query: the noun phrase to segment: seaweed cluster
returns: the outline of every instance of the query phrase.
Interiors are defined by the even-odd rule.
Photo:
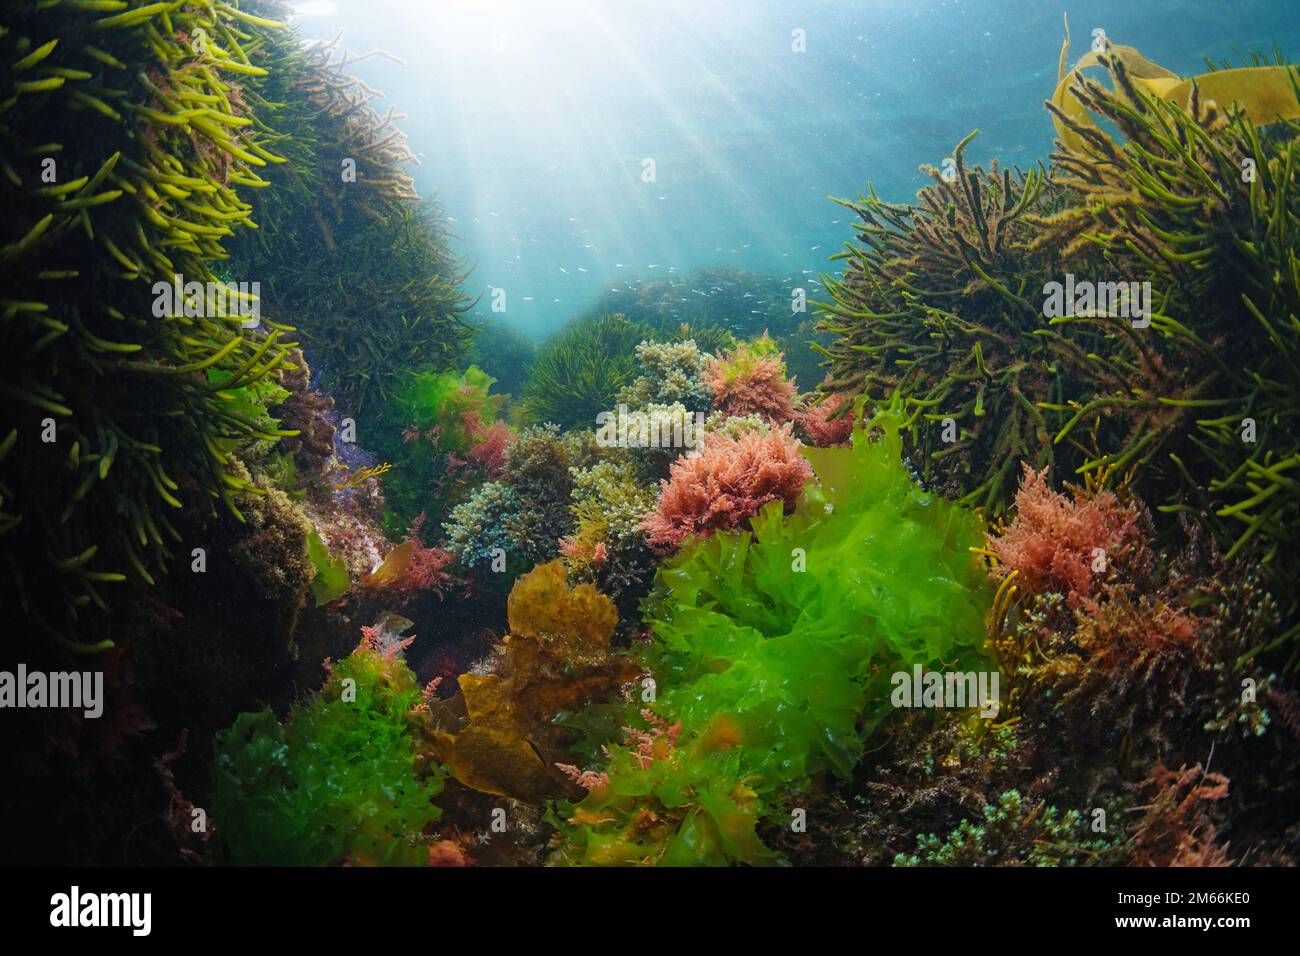
[[[0,43],[0,203],[6,211],[0,237],[0,275],[3,279],[0,415],[8,425],[0,440],[0,531],[4,552],[4,605],[20,607],[32,627],[76,648],[97,647],[94,609],[106,609],[105,589],[130,579],[150,585],[171,565],[181,507],[237,510],[236,495],[257,491],[234,467],[233,449],[252,438],[273,441],[280,433],[240,401],[240,390],[254,388],[291,362],[286,327],[268,319],[246,328],[256,295],[243,289],[230,292],[217,272],[232,238],[254,223],[250,192],[268,184],[261,174],[283,162],[243,92],[266,71],[250,61],[279,25],[218,2],[135,6],[109,2],[25,4],[10,12]],[[181,284],[179,301],[162,294]]]
[[[795,415],[796,382],[787,379],[784,356],[775,342],[766,334],[741,343],[712,360],[703,374],[704,382],[712,393],[714,409],[729,417],[757,416],[772,424],[779,424],[791,421]]]
[[[672,463],[670,478],[662,482],[661,491],[655,510],[646,516],[641,526],[651,547],[663,554],[674,552],[690,537],[705,537],[720,530],[743,528],[771,502],[779,502],[783,508],[792,510],[812,472],[788,426],[772,431],[752,431],[736,439],[724,434],[707,434],[700,454],[684,457]]]
[[[559,713],[576,711],[617,693],[620,685],[634,679],[640,671],[628,655],[613,653],[610,643],[618,617],[614,604],[588,583],[569,588],[563,563],[555,562],[539,565],[516,582],[508,598],[509,634],[503,639],[494,673],[460,675],[460,694],[431,706],[432,719],[427,730],[432,754],[461,782],[481,792],[534,801],[563,794],[564,775],[554,767],[554,755],[563,753],[564,730],[552,722]]]
[[[1089,831],[1088,822],[1078,810],[1061,811],[1057,807],[1025,799],[1018,791],[1008,790],[997,801],[984,804],[981,823],[964,821],[944,838],[931,833],[918,836],[916,853],[898,855],[893,864],[897,866],[985,866],[1008,865],[1057,866],[1098,865],[1113,857],[1115,839],[1105,834],[1095,835]]]
[[[820,332],[800,301],[796,310],[797,289],[803,289],[802,298],[815,299],[820,291],[818,279],[765,275],[732,268],[704,268],[687,273],[624,282],[621,288],[604,293],[595,305],[580,317],[590,317],[606,313],[620,313],[653,329],[657,338],[695,339],[704,351],[718,355],[737,341],[769,333],[787,357],[793,375],[811,383],[823,377],[818,367],[821,357],[814,349],[814,343],[829,344],[832,337]]]
[[[1151,551],[1150,515],[1137,501],[1120,502],[1111,491],[1095,487],[1074,489],[1070,497],[1050,490],[1036,473],[1027,472],[1016,498],[1014,521],[988,535],[992,579],[1000,584],[992,642],[1010,686],[1009,707],[1031,719],[1047,736],[1058,734],[1069,740],[1070,760],[1119,753],[1119,766],[1170,758],[1175,752],[1189,758],[1215,744],[1220,765],[1235,769],[1244,738],[1263,737],[1270,726],[1269,711],[1285,701],[1271,699],[1275,680],[1255,658],[1257,649],[1279,629],[1280,604],[1268,590],[1258,567],[1241,561],[1230,565],[1204,540],[1168,558]],[[1241,694],[1243,677],[1259,687],[1256,693]]]
[[[679,404],[691,411],[707,409],[713,404],[713,393],[703,379],[710,364],[710,357],[693,338],[682,338],[677,340],[652,342],[643,341],[635,347],[635,357],[641,371],[632,382],[618,393],[618,401],[633,409],[654,405],[670,405]]]
[[[628,285],[538,348],[501,324],[480,332],[480,365],[464,365],[467,306],[442,214],[415,194],[400,116],[347,69],[362,59],[278,24],[283,2],[52,0],[22,5],[0,31],[0,248],[0,414],[0,597],[21,627],[102,656],[116,709],[102,727],[64,713],[25,715],[21,728],[44,743],[15,764],[44,794],[92,794],[91,770],[134,780],[112,819],[148,818],[150,851],[236,864],[466,864],[471,840],[488,861],[575,864],[1209,865],[1295,862],[1299,724],[1296,483],[1300,76],[1278,58],[1183,79],[1118,46],[1061,65],[1050,107],[1060,141],[1049,166],[970,168],[964,139],[912,205],[859,198],[857,235],[820,311],[828,375],[815,395],[796,391],[821,375],[789,354],[811,334],[781,281],[718,271]],[[93,843],[106,797],[58,809],[66,844]],[[508,810],[512,839],[493,842],[485,820]],[[214,826],[199,842],[186,822],[203,803]],[[109,645],[116,632],[133,633],[131,656]],[[520,399],[492,391],[500,367]],[[176,550],[195,573],[168,575]],[[258,279],[265,296],[223,284]],[[179,746],[161,756],[147,729]]]
[[[473,365],[463,372],[427,370],[401,379],[392,397],[375,419],[379,427],[371,445],[375,452],[395,466],[384,482],[386,503],[392,510],[391,527],[405,529],[423,513],[435,527],[475,480],[498,478],[511,437],[506,424],[497,420],[506,397],[490,392],[496,381]]]
[[[1232,556],[1247,555],[1264,563],[1276,583],[1291,582],[1300,571],[1293,544],[1300,531],[1300,497],[1285,473],[1300,462],[1300,442],[1296,437],[1300,376],[1295,356],[1300,343],[1300,273],[1278,265],[1296,261],[1300,247],[1300,70],[1284,66],[1215,71],[1155,92],[1148,82],[1133,79],[1157,72],[1130,48],[1119,48],[1098,59],[1112,77],[1113,90],[1071,73],[1070,95],[1084,110],[1053,107],[1064,144],[1055,156],[1071,205],[1044,222],[1044,241],[1069,261],[1095,262],[1150,283],[1159,308],[1151,317],[1155,342],[1140,341],[1141,353],[1107,363],[1128,378],[1126,390],[1078,397],[1063,433],[1099,429],[1101,420],[1118,417],[1126,427],[1120,440],[1080,466],[1080,472],[1142,473],[1144,492],[1165,513],[1186,513],[1206,525]],[[1113,122],[1126,141],[1119,147],[1095,130],[1089,114]]]
[[[422,694],[399,652],[409,641],[392,644],[382,629],[367,629],[366,637],[350,656],[332,667],[325,688],[281,724],[269,709],[241,715],[216,741],[212,791],[213,814],[222,853],[238,865],[424,865],[429,856],[425,830],[440,818],[432,799],[441,791],[441,771],[418,757],[415,710],[422,706]]]
[[[634,612],[638,601],[649,589],[657,561],[647,542],[642,524],[644,517],[655,508],[658,494],[654,485],[641,479],[634,464],[624,461],[605,460],[574,472],[570,508],[575,530],[561,542],[561,553],[574,579],[593,583],[618,604],[621,612]]]
[[[572,489],[571,462],[576,453],[573,442],[553,424],[525,428],[507,448],[501,477],[478,486],[464,502],[453,508],[443,528],[447,536],[447,547],[467,569],[504,574],[510,580],[534,565],[548,561],[558,552],[560,539],[571,531],[569,500]]]
[[[1067,419],[1035,405],[1036,397],[1058,397],[1051,387],[1067,366],[1052,349],[1061,334],[1036,335],[1044,324],[1040,310],[1029,299],[1056,271],[1056,257],[1032,247],[1036,234],[1024,217],[1032,208],[1056,206],[1059,192],[1043,170],[966,169],[963,155],[969,137],[954,150],[955,181],[949,182],[937,168],[923,167],[934,179],[911,206],[889,203],[874,194],[845,205],[861,217],[856,229],[859,242],[837,256],[847,262],[841,279],[824,279],[832,300],[822,305],[822,329],[837,336],[827,351],[831,368],[823,392],[906,397],[911,415],[907,444],[925,480],[939,488],[956,491],[963,501],[998,511],[1013,490],[1016,463],[1024,458],[1038,468],[1053,464],[1058,453],[1051,440]],[[940,424],[951,418],[959,431],[944,443]]]
[[[639,343],[652,337],[651,327],[629,320],[620,314],[607,314],[570,324],[543,343],[539,348],[522,391],[518,413],[524,424],[552,423],[566,429],[593,427],[598,414],[612,410],[619,391],[633,382],[636,372],[636,361],[633,351]]]
[[[873,195],[846,205],[859,215],[858,243],[840,255],[848,263],[842,278],[826,280],[832,300],[822,306],[823,327],[838,336],[829,350],[831,376],[823,391],[904,396],[910,409],[909,448],[926,481],[996,516],[1010,502],[1019,461],[1116,483],[1125,479],[1163,514],[1187,514],[1211,530],[1231,556],[1254,556],[1279,583],[1293,578],[1297,504],[1287,473],[1296,459],[1297,368],[1293,362],[1300,284],[1289,266],[1297,254],[1297,114],[1293,68],[1260,66],[1178,82],[1124,46],[1088,56],[1072,71],[1065,70],[1068,39],[1053,109],[1061,136],[1050,170],[968,169],[960,142],[946,171],[924,166],[934,179],[911,205],[890,204]],[[1097,65],[1109,72],[1112,89],[1086,77],[1081,68]],[[1122,143],[1101,132],[1092,116],[1114,125]]]
[[[762,336],[716,358],[701,351],[695,341],[642,341],[635,346],[631,379],[616,393],[617,411],[594,432],[574,430],[562,437],[557,425],[526,429],[506,454],[506,467],[496,480],[479,486],[445,524],[451,548],[468,568],[503,570],[503,562],[519,574],[521,562],[550,560],[559,549],[576,581],[594,581],[626,611],[632,611],[652,579],[656,554],[674,551],[689,534],[704,535],[720,528],[744,527],[766,502],[778,499],[791,509],[811,472],[788,423],[795,415],[795,387],[785,379],[783,358],[770,337]],[[698,427],[708,409],[714,409],[701,432]]]
[[[463,318],[471,304],[461,289],[463,266],[450,249],[449,225],[435,199],[420,199],[404,166],[417,161],[397,123],[403,118],[392,106],[381,115],[373,104],[383,96],[347,69],[383,51],[357,55],[342,49],[341,37],[304,46],[291,32],[253,58],[271,74],[267,85],[256,89],[265,105],[262,117],[293,145],[292,161],[273,172],[256,208],[267,225],[236,248],[237,259],[261,281],[266,305],[302,331],[324,386],[359,421],[394,395],[406,370],[429,367],[438,372],[456,366],[474,330]],[[286,6],[277,0],[254,0],[253,7],[281,13]]]
[[[644,616],[655,637],[645,659],[658,691],[626,747],[612,747],[604,775],[575,809],[558,861],[594,863],[766,862],[773,858],[756,833],[761,817],[778,813],[784,799],[806,790],[822,770],[849,776],[872,729],[891,713],[891,673],[918,664],[926,667],[980,665],[988,589],[968,550],[981,536],[977,517],[917,487],[901,462],[900,414],[895,407],[855,431],[852,448],[804,450],[817,473],[791,517],[774,501],[757,514],[750,530],[721,531],[688,547],[662,567]]]

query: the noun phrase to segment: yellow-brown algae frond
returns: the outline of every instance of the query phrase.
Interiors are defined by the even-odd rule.
[[[1085,69],[1101,66],[1112,76],[1112,91],[1100,93],[1122,101],[1139,112],[1144,111],[1138,92],[1167,101],[1196,116],[1200,111],[1200,104],[1234,104],[1256,126],[1300,119],[1300,105],[1290,67],[1284,65],[1244,67],[1214,71],[1184,78],[1142,56],[1135,48],[1104,42],[1104,52],[1092,50],[1082,56],[1071,71],[1064,71],[1069,48],[1068,20],[1058,71],[1058,82],[1049,102],[1059,141],[1067,152],[1086,153],[1085,140],[1110,139],[1093,120],[1089,103],[1094,87],[1082,73]]]
[[[359,488],[366,484],[370,479],[378,477],[388,472],[393,466],[389,463],[383,463],[378,465],[364,467],[347,474],[343,480],[333,485],[333,490],[338,491],[353,488]]]

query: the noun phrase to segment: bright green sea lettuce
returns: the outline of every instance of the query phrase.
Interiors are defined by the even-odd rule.
[[[476,444],[483,441],[502,409],[506,396],[490,393],[496,380],[472,364],[464,372],[424,370],[404,377],[378,416],[379,427],[373,438],[373,450],[381,460],[392,462],[394,467],[384,478],[385,499],[393,514],[385,520],[391,535],[399,537],[407,533],[411,523],[423,512],[434,522],[442,519],[465,492],[455,462],[466,460]]]
[[[308,554],[316,572],[311,584],[312,595],[317,606],[325,605],[339,598],[349,590],[350,584],[346,563],[341,557],[332,557],[319,533],[313,530],[308,537]]]
[[[441,815],[431,801],[442,789],[442,776],[435,766],[417,774],[417,740],[410,715],[422,700],[414,675],[400,657],[364,642],[351,656],[335,664],[324,689],[280,724],[271,710],[243,714],[215,741],[212,799],[213,814],[223,850],[236,865],[324,866],[342,864],[422,865],[429,857],[419,835]]]
[[[782,799],[808,788],[814,775],[827,770],[848,777],[872,729],[890,714],[891,675],[919,664],[928,669],[987,670],[993,666],[983,655],[989,588],[971,550],[983,543],[983,523],[976,514],[919,488],[902,462],[899,409],[889,407],[855,432],[852,448],[804,449],[819,480],[808,485],[794,515],[783,517],[779,502],[768,506],[752,521],[753,530],[720,533],[689,546],[661,569],[645,615],[655,639],[645,661],[657,685],[657,700],[642,714],[648,729],[631,731],[629,747],[613,748],[605,779],[574,810],[569,844],[557,856],[560,862],[605,863],[765,862],[771,857],[754,834],[760,816],[781,820]]]

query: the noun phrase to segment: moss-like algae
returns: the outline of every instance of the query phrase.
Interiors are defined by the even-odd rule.
[[[553,423],[564,428],[594,427],[598,413],[612,411],[619,391],[633,382],[637,372],[637,364],[633,352],[638,343],[653,336],[649,326],[633,322],[618,314],[611,314],[575,322],[548,339],[539,349],[530,369],[517,412],[525,424]]]
[[[440,815],[432,800],[443,787],[439,770],[426,766],[417,774],[416,738],[411,713],[421,703],[421,692],[409,668],[397,656],[364,644],[334,667],[325,688],[281,724],[270,710],[240,715],[232,727],[216,739],[211,812],[229,861],[241,865],[327,866],[347,862],[356,864],[423,865],[428,854],[419,837]]]
[[[251,59],[269,72],[249,91],[263,123],[275,128],[275,142],[290,161],[266,173],[269,186],[255,196],[255,209],[263,228],[242,238],[233,249],[237,260],[261,279],[266,303],[301,329],[324,385],[364,427],[394,393],[408,370],[430,365],[441,371],[456,365],[473,330],[462,318],[471,303],[461,288],[464,266],[451,250],[450,225],[436,199],[419,197],[404,166],[418,162],[398,124],[403,117],[393,106],[381,115],[373,104],[384,96],[347,69],[372,56],[392,57],[380,50],[357,55],[341,47],[341,39],[304,43],[296,31],[280,31],[252,52]],[[246,0],[254,11],[286,19],[292,13],[281,0]]]

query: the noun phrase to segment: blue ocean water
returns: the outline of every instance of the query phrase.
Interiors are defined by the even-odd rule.
[[[1182,75],[1200,72],[1206,58],[1235,58],[1234,50],[1300,49],[1300,18],[1293,0],[1099,0],[1089,3],[1006,0],[306,0],[297,23],[307,35],[330,39],[341,29],[351,50],[383,49],[404,63],[373,57],[355,68],[407,117],[402,124],[422,165],[412,171],[422,195],[436,194],[454,223],[461,251],[475,268],[466,286],[472,294],[505,289],[505,322],[540,338],[611,290],[699,268],[731,267],[807,284],[834,266],[826,260],[853,236],[848,215],[827,196],[854,197],[872,184],[884,198],[907,201],[924,181],[919,164],[940,164],[958,140],[978,127],[968,158],[1026,166],[1048,156],[1054,131],[1043,104],[1055,83],[1065,13],[1072,27],[1072,61],[1087,49],[1094,28]],[[490,297],[484,296],[477,313],[487,316]]]

